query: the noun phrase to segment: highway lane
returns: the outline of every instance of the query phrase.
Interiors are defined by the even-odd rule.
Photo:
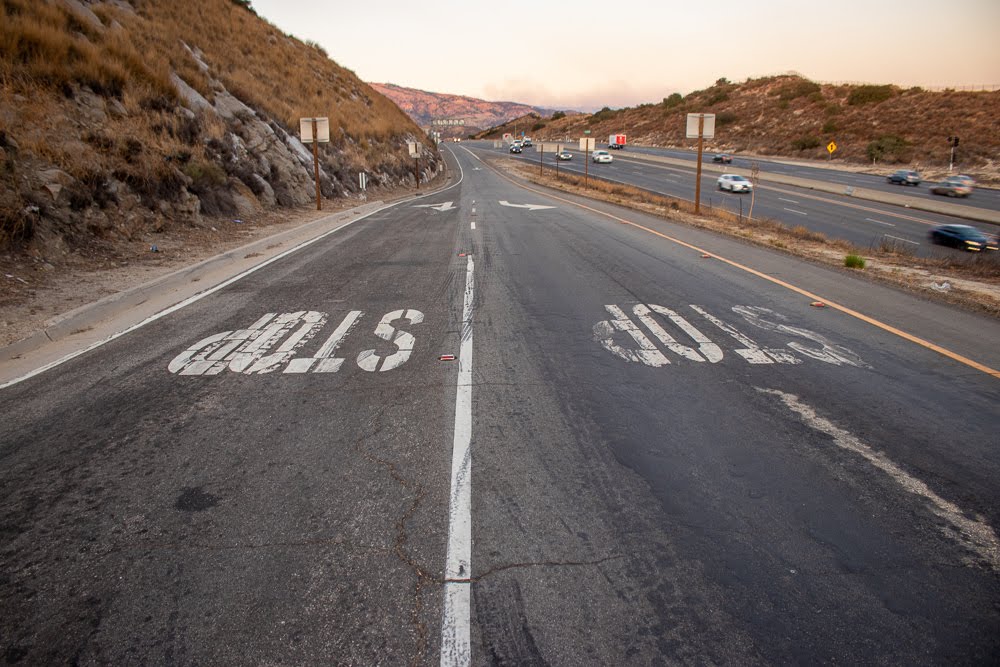
[[[929,189],[936,181],[925,181],[918,187],[906,187],[887,183],[885,176],[875,174],[854,172],[814,165],[805,165],[766,159],[746,157],[734,154],[732,166],[747,169],[751,169],[751,163],[755,161],[759,164],[762,172],[782,174],[848,186],[867,188],[880,191],[907,195],[932,200],[946,200],[953,203],[1000,211],[1000,189],[985,187],[978,187],[969,198],[948,198],[931,194]],[[694,150],[683,150],[630,145],[626,152],[661,156],[694,161],[698,153]],[[717,151],[704,151],[704,158],[709,161]],[[896,169],[884,166],[882,170],[888,173]],[[962,173],[960,164],[953,173],[957,174]]]
[[[831,237],[846,240],[863,249],[886,243],[909,249],[919,256],[954,256],[959,250],[929,244],[928,231],[934,226],[944,224],[968,224],[965,220],[948,216],[803,189],[784,185],[762,184],[758,188],[754,211],[755,216],[776,219],[790,226],[800,225]],[[694,169],[644,162],[616,152],[615,161],[609,164],[588,163],[590,175],[643,188],[651,191],[694,201]],[[718,191],[716,174],[702,174],[702,204],[708,209],[723,208],[737,214],[749,212],[750,196]],[[575,158],[571,161],[560,163],[559,168],[580,174],[585,172],[583,156],[579,151],[571,150]],[[530,151],[514,157],[537,163],[538,153]],[[1000,233],[1000,227],[986,223],[978,223],[979,228]],[[496,151],[485,144],[471,144]],[[554,166],[554,160],[546,160],[546,166]]]
[[[449,664],[606,664],[832,662],[983,663],[1000,652],[999,475],[995,438],[1000,380],[969,362],[1000,369],[1000,332],[995,321],[922,300],[730,239],[598,203],[523,189],[456,146],[465,179],[451,190],[384,210],[142,329],[0,393],[3,530],[3,652],[27,662],[439,664],[442,648]],[[805,289],[946,348],[952,357],[833,307],[818,309]],[[464,516],[469,523],[468,553],[453,550]],[[468,610],[444,602],[445,590],[468,593]],[[453,455],[469,427],[471,458]],[[467,569],[445,570],[455,553]]]

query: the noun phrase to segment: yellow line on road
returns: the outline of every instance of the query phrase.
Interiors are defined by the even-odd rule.
[[[723,262],[729,265],[795,292],[815,301],[821,301],[828,307],[833,308],[862,321],[991,376],[1000,379],[1000,371],[985,365],[885,323],[843,305],[831,301],[821,296],[752,268],[634,222],[583,204],[532,188],[516,181],[499,171],[484,161],[496,173],[513,184],[528,191],[557,200],[637,228]]]

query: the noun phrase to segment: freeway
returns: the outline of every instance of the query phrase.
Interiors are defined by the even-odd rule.
[[[620,208],[512,183],[460,145],[447,151],[455,183],[431,195],[383,207],[94,349],[0,388],[0,506],[2,514],[0,650],[9,662],[103,664],[581,665],[703,663],[987,664],[1000,657],[1000,452],[1000,325],[990,319],[714,234]]]
[[[928,231],[935,226],[945,224],[969,224],[965,219],[827,193],[821,193],[794,186],[762,183],[758,186],[754,210],[754,217],[766,217],[781,221],[789,226],[802,226],[830,237],[848,241],[863,249],[886,244],[910,250],[919,256],[954,256],[959,250],[928,243]],[[607,164],[585,163],[583,156],[579,150],[570,149],[574,160],[560,162],[559,169],[581,174],[587,171],[593,177],[636,186],[653,192],[694,201],[694,165],[689,168],[644,161],[636,158],[629,152],[614,152],[614,162]],[[702,172],[702,204],[707,210],[722,208],[737,214],[748,215],[750,204],[750,195],[718,191],[716,174]],[[467,142],[470,147],[499,154],[506,152],[485,142]],[[530,151],[510,157],[537,164],[540,159],[537,152]],[[979,228],[991,234],[1000,233],[1000,225],[976,223]],[[544,158],[547,167],[554,167],[554,158]]]
[[[849,171],[845,170],[778,160],[746,157],[736,154],[733,158],[732,166],[748,169],[755,160],[763,173],[776,173],[833,183],[847,187],[858,187],[940,201],[945,200],[953,203],[992,210],[1000,210],[1000,190],[994,188],[978,187],[969,198],[949,198],[931,194],[929,188],[935,181],[925,181],[918,187],[906,187],[887,183],[885,175]],[[697,151],[629,145],[627,153],[653,155],[695,161],[697,156]],[[704,160],[710,160],[716,151],[704,151]],[[887,174],[896,169],[884,166],[881,170]],[[960,165],[954,173],[961,173]]]

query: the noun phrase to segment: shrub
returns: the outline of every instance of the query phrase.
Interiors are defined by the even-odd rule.
[[[720,126],[728,125],[737,121],[739,116],[733,112],[725,111],[716,115],[716,124]]]
[[[847,103],[855,106],[874,103],[880,103],[891,98],[894,94],[894,88],[890,85],[861,85],[853,89],[850,93],[848,97]]]
[[[792,141],[792,147],[797,150],[802,151],[817,148],[822,145],[822,141],[818,136],[812,135],[805,135]]]
[[[676,107],[683,103],[683,96],[679,93],[674,92],[669,96],[663,99],[663,106],[668,109]]]
[[[566,117],[566,113],[561,111],[557,111],[552,114],[552,120],[558,120]]]
[[[800,80],[795,82],[787,84],[778,89],[776,92],[780,100],[792,100],[801,97],[809,96],[814,93],[819,93],[822,100],[821,90],[819,85],[811,81],[805,80]]]
[[[832,120],[828,120],[822,127],[822,132],[826,134],[834,133],[838,130],[838,126],[836,122]]]
[[[904,139],[894,135],[884,135],[878,139],[869,143],[866,149],[866,153],[869,159],[875,161],[879,161],[889,159],[899,160],[904,156],[905,150],[909,147],[909,143]]]
[[[707,100],[706,105],[711,106],[729,100],[729,95],[724,91],[720,91],[715,93]]]
[[[829,103],[824,110],[824,111],[827,116],[834,116],[840,114],[841,108],[838,104],[834,103]]]
[[[543,122],[538,122],[533,125],[531,129],[532,132],[536,132],[541,129],[545,127],[545,123]]]
[[[864,269],[865,267],[865,259],[859,255],[853,254],[849,254],[845,256],[844,263],[845,267],[851,268]]]

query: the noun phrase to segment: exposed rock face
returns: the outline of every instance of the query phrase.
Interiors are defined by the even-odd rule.
[[[259,89],[255,95],[226,75],[234,66],[223,62],[216,40],[223,31],[208,30],[188,40],[172,37],[162,48],[177,50],[189,65],[185,68],[141,71],[139,47],[119,69],[108,68],[110,81],[92,81],[68,67],[63,82],[54,84],[28,76],[0,79],[0,249],[11,247],[52,259],[78,248],[100,251],[101,243],[133,239],[177,225],[203,225],[203,216],[246,217],[267,208],[309,205],[315,197],[313,152],[296,137],[298,127],[268,111]],[[422,180],[443,168],[440,156],[416,125],[354,76],[293,38],[276,36],[277,30],[227,0],[171,0],[202,12],[242,23],[244,37],[250,29],[268,36],[231,49],[245,56],[247,47],[291,51],[282,61],[298,63],[304,53],[313,60],[301,71],[287,74],[310,80],[310,95],[329,88],[332,97],[388,111],[342,118],[331,117],[331,142],[319,146],[321,192],[329,199],[358,193],[358,171],[367,171],[369,189],[414,184],[415,178],[405,142],[420,141],[425,147]],[[95,53],[95,67],[101,67],[110,53],[126,53],[124,44],[158,44],[149,34],[167,31],[154,24],[173,9],[123,0],[51,0],[65,17],[63,40]],[[299,102],[288,93],[280,100],[296,109],[316,107],[316,98]],[[24,21],[49,19],[28,16],[37,6],[17,0]],[[21,54],[26,70],[38,56]],[[207,51],[217,49],[208,56],[194,45],[200,38]],[[120,78],[123,74],[138,77],[136,82]]]

